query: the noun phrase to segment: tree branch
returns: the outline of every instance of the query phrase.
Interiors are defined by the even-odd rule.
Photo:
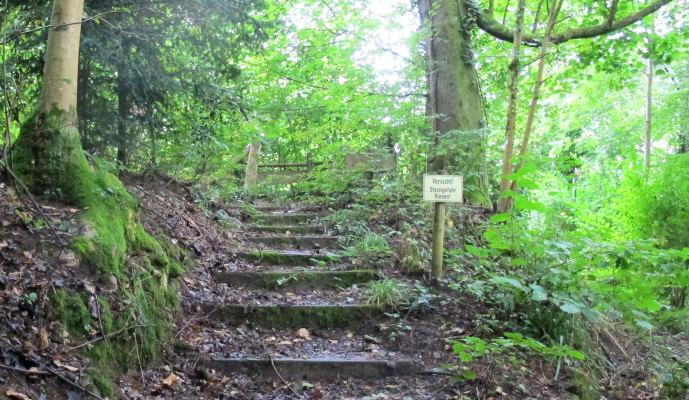
[[[3,40],[0,45],[4,45],[17,39],[19,37],[31,33],[47,29],[56,28],[79,24],[102,18],[103,16],[116,13],[125,13],[128,11],[116,10],[104,12],[85,19],[77,22],[68,23],[59,25],[47,25],[31,29],[28,29],[14,34],[8,38]]]
[[[610,10],[610,15],[607,20],[598,25],[574,28],[568,29],[562,32],[553,33],[550,39],[550,43],[559,44],[575,39],[590,38],[607,34],[624,28],[634,23],[655,12],[673,0],[658,0],[639,11],[616,21],[614,20],[617,9],[618,0],[614,0],[613,5]],[[480,12],[477,19],[477,24],[482,30],[498,39],[510,42],[513,42],[515,31],[500,23],[491,15],[487,12]],[[523,44],[533,47],[539,47],[543,39],[541,36],[526,33],[521,36]]]

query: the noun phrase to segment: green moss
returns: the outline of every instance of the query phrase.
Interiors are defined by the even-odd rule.
[[[235,285],[240,285],[248,287],[271,289],[271,290],[280,288],[285,289],[330,288],[334,289],[349,287],[353,285],[370,281],[375,279],[375,273],[370,270],[352,270],[348,271],[307,271],[285,272],[222,272],[214,274],[214,278],[219,282]]]
[[[289,224],[301,224],[305,223],[314,218],[313,214],[304,214],[292,213],[290,214],[262,214],[256,215],[251,217],[251,220],[264,224],[268,225]]]
[[[600,395],[597,389],[598,386],[595,380],[590,375],[583,372],[579,370],[574,370],[572,378],[572,390],[574,394],[578,396],[582,400],[596,400],[600,398]]]
[[[236,254],[248,260],[256,261],[260,261],[264,263],[278,265],[315,265],[321,262],[328,262],[338,259],[337,257],[324,254],[311,254],[305,253],[285,252],[285,253],[269,251],[260,251],[256,250],[251,252],[239,253]]]
[[[80,337],[89,332],[93,322],[87,304],[87,300],[83,294],[69,293],[62,289],[58,289],[55,294],[52,300],[54,313],[55,318],[60,321],[65,329],[78,337]]]
[[[13,156],[15,172],[34,193],[57,198],[72,204],[79,204],[85,178],[92,174],[82,150],[79,133],[74,123],[75,118],[74,113],[54,109],[48,113],[36,113],[23,124],[20,135],[13,145]]]
[[[109,379],[102,375],[98,370],[91,368],[87,369],[87,374],[98,391],[103,398],[114,398],[114,392]]]
[[[94,320],[89,311],[88,304],[91,293],[57,290],[53,299],[54,313],[73,338],[85,339],[92,329],[101,330],[104,339],[96,343],[86,352],[93,365],[90,374],[94,384],[104,396],[113,397],[108,379],[132,366],[150,362],[158,356],[161,342],[167,337],[173,313],[178,307],[176,292],[177,284],[168,278],[179,276],[183,271],[182,265],[191,265],[190,259],[167,239],[163,245],[145,231],[138,218],[138,204],[128,193],[117,177],[102,168],[92,169],[83,153],[78,132],[74,125],[74,113],[54,110],[46,114],[37,114],[24,124],[19,137],[13,145],[15,171],[34,193],[54,198],[81,209],[82,231],[72,241],[71,246],[83,267],[92,272],[96,280],[107,281],[113,276],[117,279],[119,291],[112,300],[124,305],[114,314],[106,298],[96,297],[101,309],[98,320]],[[144,266],[137,266],[134,260],[142,260]]]
[[[288,231],[294,234],[305,234],[321,232],[323,230],[321,227],[313,225],[252,225],[253,229],[262,230],[269,232],[278,233],[285,233]]]

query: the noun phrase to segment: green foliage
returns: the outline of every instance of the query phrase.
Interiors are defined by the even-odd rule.
[[[627,172],[620,191],[621,195],[618,208],[626,227],[634,237],[649,238],[656,238],[662,240],[667,247],[679,249],[685,247],[689,247],[689,232],[686,228],[689,224],[689,183],[684,172],[689,170],[689,154],[670,155],[656,168],[652,174],[646,175],[631,170]]]
[[[518,333],[504,332],[505,337],[486,340],[476,337],[466,337],[461,340],[450,340],[454,354],[464,363],[468,363],[480,358],[490,358],[489,362],[497,364],[505,368],[521,366],[525,364],[525,358],[529,356],[539,356],[551,361],[555,359],[561,358],[567,361],[585,359],[585,354],[562,345],[554,346],[547,346],[536,340]],[[454,379],[475,379],[478,375],[466,369]]]

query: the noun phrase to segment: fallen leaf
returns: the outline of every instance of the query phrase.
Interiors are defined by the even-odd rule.
[[[15,391],[11,389],[8,389],[5,393],[6,396],[12,399],[19,400],[31,400],[31,398],[21,393]]]
[[[45,328],[41,328],[39,335],[40,337],[40,348],[41,350],[45,350],[49,345],[50,344],[47,332]]]
[[[79,372],[80,370],[80,368],[61,363],[59,360],[60,359],[54,359],[53,361],[56,366],[62,368],[63,368],[71,372]]]
[[[374,337],[368,335],[364,335],[363,338],[365,342],[373,343],[376,344],[380,344],[380,340]]]
[[[72,366],[64,364],[62,367],[67,370],[71,372],[79,372],[80,370],[79,368]]]
[[[347,333],[346,337],[348,338],[352,338],[354,336],[353,333]]]
[[[297,337],[299,337],[307,340],[311,340],[310,336],[310,332],[305,328],[301,328],[296,332]]]
[[[168,377],[163,380],[163,384],[169,388],[173,388],[178,382],[179,381],[179,377],[173,373],[171,373]]]
[[[324,396],[323,392],[322,392],[319,390],[315,391],[310,394],[310,398],[314,400],[319,400],[323,398]]]

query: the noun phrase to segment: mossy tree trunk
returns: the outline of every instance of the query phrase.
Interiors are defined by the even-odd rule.
[[[429,94],[427,106],[427,112],[432,121],[435,146],[433,160],[433,169],[437,171],[445,168],[464,174],[466,202],[473,204],[488,206],[490,202],[487,185],[486,156],[483,128],[483,105],[474,64],[468,27],[465,23],[468,19],[469,12],[464,1],[452,0],[418,0],[419,11],[423,26],[428,30],[426,44],[429,66],[428,78]]]
[[[68,203],[79,204],[82,193],[81,187],[82,177],[90,175],[90,169],[83,153],[78,129],[76,123],[79,49],[83,0],[54,0],[53,8],[46,52],[42,89],[35,115],[24,124],[13,149],[13,164],[18,174],[35,193],[55,196]]]

